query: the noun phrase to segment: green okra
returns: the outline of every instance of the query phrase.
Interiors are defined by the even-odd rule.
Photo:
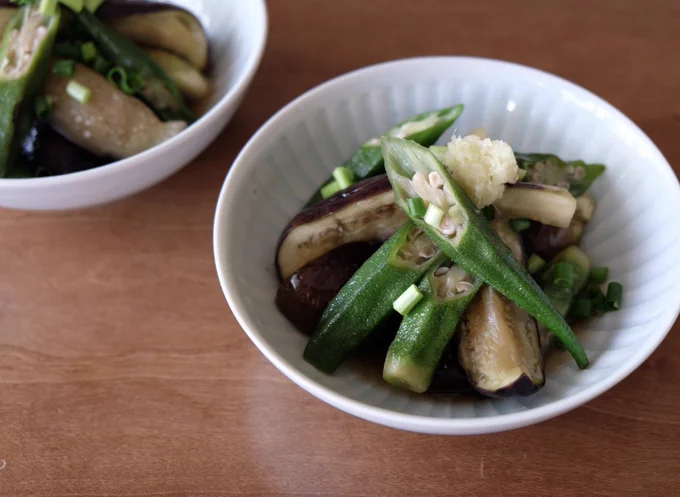
[[[587,255],[579,248],[575,246],[570,246],[559,253],[552,259],[549,266],[543,273],[540,279],[542,287],[545,293],[562,316],[566,316],[573,301],[575,296],[581,291],[587,282],[591,264]],[[569,288],[563,288],[554,283],[552,277],[552,271],[555,265],[560,262],[567,262],[573,265],[574,271],[574,276],[573,285]],[[539,332],[541,343],[541,348],[544,355],[551,348],[554,343],[555,339],[554,335],[550,334],[543,326],[539,326]]]
[[[191,123],[195,120],[195,116],[186,106],[181,93],[175,84],[165,72],[146,52],[112,28],[106,25],[85,8],[80,12],[75,14],[79,22],[92,38],[100,51],[115,64],[122,67],[131,74],[138,76],[142,84],[140,94],[161,119],[166,121],[181,120]]]
[[[453,124],[463,111],[463,104],[435,111],[430,111],[419,114],[398,124],[386,132],[381,136],[397,136],[412,140],[424,146],[429,146],[435,143],[446,130]],[[353,173],[355,182],[384,172],[384,163],[379,136],[366,142],[357,149],[352,156],[343,166],[347,168]],[[331,176],[304,206],[308,207],[322,201],[321,188],[334,181]]]
[[[454,289],[447,291],[445,279],[453,270],[460,274],[455,265],[443,275],[437,275],[446,265],[431,268],[418,286],[424,296],[423,300],[403,319],[396,336],[388,351],[384,365],[383,378],[390,384],[419,393],[425,392],[430,386],[433,375],[445,349],[454,333],[463,314],[482,284],[481,280],[467,276],[471,280],[462,292],[456,293]],[[462,271],[462,277],[467,275]]]
[[[405,186],[418,171],[427,177],[431,171],[439,174],[444,185],[443,190],[451,200],[444,211],[448,212],[451,207],[455,208],[452,217],[457,224],[456,232],[450,236],[443,234],[440,230],[429,225],[421,218],[411,217],[412,221],[428,235],[450,259],[463,269],[491,286],[533,316],[555,334],[574,358],[580,368],[586,368],[589,363],[587,356],[565,320],[538,285],[489,225],[488,221],[472,203],[460,186],[455,183],[448,172],[428,149],[410,141],[391,137],[381,138],[387,173],[395,193],[395,200],[406,212],[406,201],[409,196]]]
[[[443,260],[441,253],[422,232],[414,227],[413,223],[407,222],[362,265],[325,309],[314,333],[307,344],[304,353],[304,358],[317,368],[328,373],[332,372],[355,350],[368,338],[371,333],[393,310],[393,303],[410,285],[418,282],[431,265]],[[422,256],[413,252],[421,252]]]
[[[58,29],[60,16],[58,8],[54,16],[44,16],[39,13],[38,5],[20,7],[6,26],[0,51],[0,177],[25,177],[29,174],[15,163],[19,147],[30,128],[33,115],[35,98],[39,95],[48,69],[51,52]],[[25,42],[30,43],[32,51],[26,51]]]
[[[580,160],[567,162],[552,154],[528,153],[515,153],[515,157],[520,168],[527,171],[527,177],[524,181],[568,188],[573,197],[579,197],[585,193],[596,179],[604,173],[606,166],[599,164],[588,164]]]

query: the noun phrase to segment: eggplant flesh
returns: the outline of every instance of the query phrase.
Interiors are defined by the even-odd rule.
[[[544,224],[567,229],[573,218],[577,207],[577,200],[565,189],[552,186],[518,182],[507,186],[503,195],[494,205],[507,218],[524,218]]]
[[[309,335],[313,333],[325,308],[361,265],[379,248],[380,244],[376,243],[354,243],[341,246],[327,253],[299,269],[289,278],[280,285],[276,295],[275,302],[281,313],[302,332]]]
[[[530,315],[489,286],[484,286],[467,309],[461,326],[458,350],[458,357],[460,365],[465,371],[472,386],[482,394],[493,397],[526,396],[532,394],[542,387],[545,381],[543,359],[536,321]],[[510,229],[507,222],[498,219],[491,224],[503,241],[508,245],[519,260],[524,261],[524,254],[519,236]]]
[[[408,216],[394,203],[394,196],[388,179],[384,175],[359,182],[348,189],[333,196],[299,213],[285,228],[280,238],[277,251],[277,267],[280,277],[285,280],[302,267],[334,249],[348,243],[385,241],[406,222]]]
[[[536,222],[532,222],[530,228],[521,234],[529,251],[538,255],[546,260],[550,260],[563,250],[572,245],[578,245],[583,234],[586,225],[591,219],[595,209],[595,200],[586,195],[577,198],[577,208],[574,216],[570,224],[567,228],[559,228],[542,224]]]

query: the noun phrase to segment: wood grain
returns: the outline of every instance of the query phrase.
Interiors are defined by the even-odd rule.
[[[597,92],[625,112],[647,132],[673,164],[680,166],[680,63],[680,4],[675,0],[577,0],[507,2],[482,0],[471,2],[368,0],[269,0],[271,34],[263,64],[241,109],[219,139],[193,164],[156,188],[112,205],[73,213],[45,214],[0,211],[0,468],[0,497],[54,496],[429,496],[680,496],[680,337],[676,326],[655,354],[630,377],[598,399],[566,415],[529,428],[491,436],[452,438],[402,433],[358,420],[323,404],[290,383],[264,359],[238,327],[224,300],[214,274],[211,250],[211,222],[218,190],[233,158],[255,129],[287,101],[326,79],[368,64],[402,57],[431,54],[464,54],[506,59],[549,70]]]

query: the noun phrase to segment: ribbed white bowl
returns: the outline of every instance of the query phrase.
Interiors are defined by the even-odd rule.
[[[93,169],[59,176],[23,179],[0,179],[0,207],[28,210],[60,210],[86,207],[113,201],[141,191],[169,177],[190,162],[212,142],[237,110],[258,67],[265,47],[267,35],[267,15],[264,0],[151,0],[158,3],[169,3],[182,7],[191,12],[200,20],[210,40],[210,56],[212,92],[206,103],[209,110],[183,132],[163,143],[132,157]]]
[[[614,385],[640,365],[660,343],[679,314],[680,292],[673,291],[680,279],[680,190],[677,179],[659,150],[635,124],[606,102],[586,90],[550,74],[514,64],[473,58],[445,57],[404,60],[378,65],[347,74],[315,88],[281,110],[256,133],[233,164],[219,198],[214,227],[214,246],[216,265],[222,288],[236,318],[257,347],[280,370],[302,388],[339,409],[374,422],[402,429],[439,434],[472,434],[506,430],[539,422],[581,405]],[[344,365],[332,376],[318,372],[301,358],[306,339],[292,327],[273,305],[278,282],[274,266],[275,245],[280,232],[322,181],[362,143],[399,121],[422,111],[449,106],[461,102],[467,107],[455,127],[461,134],[482,126],[490,136],[503,139],[520,151],[554,152],[564,158],[606,163],[608,171],[591,189],[599,204],[582,245],[596,264],[609,266],[611,278],[621,282],[625,289],[623,310],[595,320],[579,335],[593,366],[580,372],[565,354],[554,355],[547,366],[547,384],[538,394],[521,399],[464,401],[409,394],[390,388],[378,377],[364,374],[353,364]]]

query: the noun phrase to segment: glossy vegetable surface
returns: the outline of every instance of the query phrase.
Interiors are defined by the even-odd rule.
[[[304,350],[304,358],[317,368],[328,373],[332,372],[355,350],[367,339],[380,322],[393,312],[393,302],[411,285],[418,282],[431,265],[442,260],[441,255],[428,240],[422,238],[422,234],[415,233],[413,223],[408,222],[377,250],[359,269],[325,309],[319,324]],[[423,241],[428,252],[413,253],[411,249],[416,238]]]
[[[407,193],[404,188],[404,181],[410,181],[418,171],[426,176],[435,171],[444,181],[444,192],[457,204],[460,225],[453,238],[426,224],[422,219],[412,218],[413,222],[425,232],[447,256],[463,269],[490,285],[548,327],[569,351],[580,368],[586,368],[590,362],[569,326],[528,272],[520,265],[508,248],[491,228],[483,215],[476,209],[460,187],[453,181],[448,173],[429,150],[413,142],[391,137],[382,137],[382,143],[387,173],[394,189],[396,202],[406,210]]]

